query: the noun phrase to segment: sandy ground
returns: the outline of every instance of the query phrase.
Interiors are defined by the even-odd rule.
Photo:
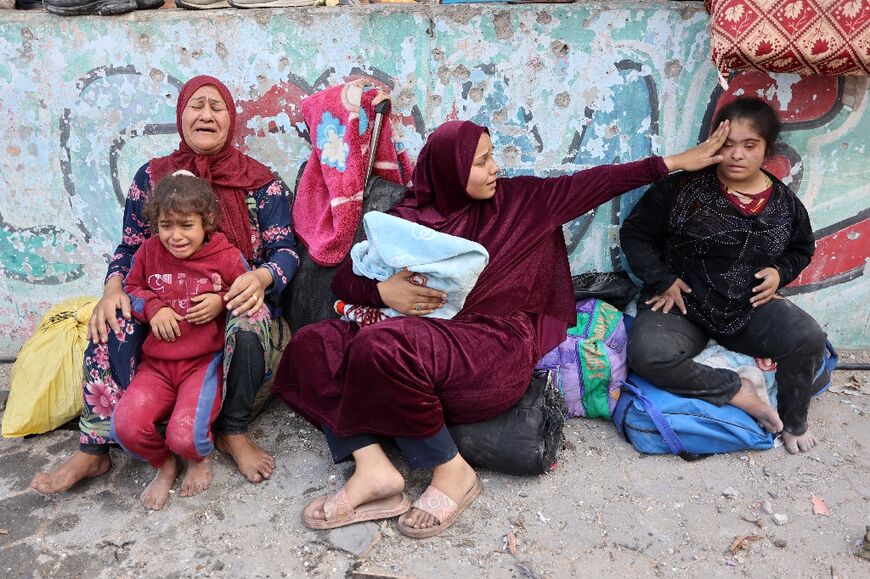
[[[299,522],[304,504],[321,493],[338,489],[352,467],[331,465],[320,434],[276,402],[253,423],[252,431],[258,443],[277,454],[278,467],[272,480],[255,486],[241,479],[227,456],[216,457],[213,486],[205,494],[187,499],[174,493],[164,511],[146,512],[136,498],[153,473],[149,467],[113,450],[114,467],[107,476],[87,482],[60,496],[45,497],[28,488],[32,474],[65,458],[76,447],[77,433],[63,430],[28,439],[5,439],[0,444],[0,577],[452,577],[743,576],[756,577],[870,577],[870,562],[854,555],[870,520],[870,373],[837,371],[834,384],[852,394],[830,392],[814,402],[809,415],[822,444],[805,456],[790,456],[783,449],[722,455],[690,463],[674,457],[642,456],[616,434],[611,423],[574,419],[567,424],[565,445],[556,470],[544,476],[520,478],[482,471],[485,493],[442,537],[417,542],[398,534],[394,521],[356,526],[333,533],[308,531]],[[413,497],[424,488],[427,473],[410,473],[408,488]],[[5,405],[9,366],[0,367],[0,408]],[[813,495],[823,500],[830,515],[813,514]],[[845,354],[843,361],[869,361],[870,351]],[[736,538],[748,536],[741,549],[729,550]],[[516,540],[515,554],[507,546],[508,535]]]

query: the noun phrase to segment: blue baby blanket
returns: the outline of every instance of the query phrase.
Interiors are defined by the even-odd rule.
[[[439,232],[427,227],[381,212],[368,212],[363,218],[367,240],[357,243],[351,251],[354,273],[372,279],[383,281],[405,268],[426,277],[425,286],[448,293],[448,302],[427,316],[448,319],[454,317],[462,308],[468,295],[474,287],[480,274],[489,262],[489,255],[486,249],[478,243],[459,237]],[[382,308],[387,316],[404,315],[390,308]]]

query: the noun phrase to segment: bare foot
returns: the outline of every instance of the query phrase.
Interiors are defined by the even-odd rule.
[[[770,405],[770,400],[763,372],[756,366],[741,366],[735,370],[740,377],[747,380],[751,383],[758,398],[764,403]]]
[[[356,463],[355,471],[344,486],[350,508],[354,509],[363,504],[377,500],[394,498],[397,506],[403,501],[404,479],[399,471],[394,467],[377,443],[353,452]],[[304,516],[311,519],[326,520],[326,512],[335,513],[337,493],[329,496],[324,502],[320,497],[311,502],[305,509]],[[346,509],[348,505],[340,505]]]
[[[253,483],[258,483],[265,479],[269,479],[275,467],[275,459],[254,443],[247,433],[232,434],[216,433],[215,438],[216,446],[220,451],[230,455],[236,463],[239,470],[247,480]]]
[[[178,474],[180,466],[178,461],[173,454],[158,468],[154,478],[145,489],[140,496],[140,500],[144,507],[151,510],[160,510],[168,500],[169,492]]]
[[[772,433],[777,433],[783,430],[783,424],[776,409],[761,400],[756,393],[751,381],[741,377],[741,387],[731,400],[728,403],[737,407],[743,410],[758,420],[766,430]]]
[[[432,486],[440,490],[456,503],[460,503],[475,483],[477,476],[474,470],[458,453],[453,459],[436,467],[433,471]],[[441,524],[438,520],[431,514],[416,508],[413,508],[400,518],[405,526],[417,529],[425,529]]]
[[[805,452],[812,448],[817,444],[813,434],[808,429],[803,435],[795,435],[783,430],[781,434],[783,440],[783,444],[785,448],[789,453],[794,454],[800,452]]]
[[[193,496],[208,489],[212,480],[211,461],[210,455],[199,461],[194,461],[188,462],[186,473],[182,480],[181,489],[181,496]]]
[[[64,492],[83,479],[100,477],[111,468],[111,461],[108,454],[92,455],[79,450],[67,460],[51,471],[38,473],[31,482],[31,487],[41,493],[46,494],[53,494]]]

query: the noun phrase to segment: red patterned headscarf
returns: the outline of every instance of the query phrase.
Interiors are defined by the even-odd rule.
[[[211,76],[202,75],[193,78],[183,86],[178,98],[176,114],[176,124],[181,141],[177,150],[167,156],[150,160],[151,179],[154,186],[164,177],[178,170],[186,170],[210,183],[216,195],[221,211],[220,229],[234,246],[238,248],[249,261],[253,258],[253,248],[256,232],[252,230],[246,199],[246,192],[263,187],[276,178],[269,168],[237,150],[233,142],[236,119],[236,107],[231,94],[222,82]],[[215,87],[223,99],[230,117],[227,139],[222,149],[216,153],[208,155],[196,153],[184,140],[182,128],[182,114],[190,99],[197,90],[208,85]]]

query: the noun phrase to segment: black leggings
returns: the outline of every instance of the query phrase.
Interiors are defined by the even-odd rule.
[[[632,327],[628,347],[629,366],[641,376],[663,389],[681,395],[703,399],[717,405],[725,404],[732,399],[740,387],[740,378],[732,370],[710,367],[696,362],[692,359],[702,351],[711,337],[725,348],[754,357],[773,359],[777,364],[778,410],[786,431],[797,436],[805,432],[809,403],[812,396],[814,378],[824,359],[826,334],[811,316],[787,300],[775,299],[757,308],[746,328],[732,336],[717,335],[706,331],[675,310],[667,314],[646,309],[640,310]]]
[[[246,432],[255,398],[265,375],[265,354],[260,340],[254,332],[240,331],[236,335],[235,349],[227,376],[226,393],[221,411],[213,426],[214,431],[226,434],[238,434]]]
[[[422,438],[416,438],[396,437],[391,439],[367,434],[362,434],[346,437],[340,437],[326,427],[323,429],[335,463],[337,464],[351,459],[353,452],[370,445],[386,441],[393,440],[402,452],[405,459],[412,469],[430,469],[449,461],[457,454],[458,450],[446,426],[433,436]]]

